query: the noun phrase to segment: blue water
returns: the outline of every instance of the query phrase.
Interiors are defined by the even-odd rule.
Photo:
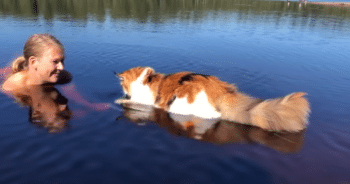
[[[182,71],[190,71],[214,75],[224,81],[235,83],[239,90],[253,96],[265,99],[279,97],[297,91],[307,92],[311,107],[310,124],[306,130],[297,134],[282,134],[266,132],[258,128],[221,122],[216,130],[208,135],[207,140],[196,140],[175,129],[170,119],[146,120],[136,123],[127,116],[131,113],[117,105],[105,111],[96,111],[86,107],[73,100],[63,92],[64,84],[56,87],[67,98],[70,110],[76,114],[69,122],[69,128],[61,133],[52,134],[28,121],[28,108],[20,105],[11,98],[0,92],[0,183],[289,183],[350,183],[350,86],[350,9],[307,4],[303,5],[294,0],[289,6],[286,1],[229,1],[221,0],[178,1],[84,1],[84,7],[71,1],[45,3],[39,0],[38,12],[32,12],[30,3],[3,0],[0,4],[0,67],[4,67],[13,59],[21,54],[25,40],[32,34],[46,32],[54,35],[64,44],[66,52],[65,69],[73,75],[73,82],[83,98],[93,103],[111,103],[124,94],[113,72],[121,72],[135,66],[151,66],[158,72],[167,74]],[[212,138],[221,135],[227,135],[222,139]]]

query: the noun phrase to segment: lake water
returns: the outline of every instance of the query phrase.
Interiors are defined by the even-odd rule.
[[[310,124],[305,131],[293,134],[267,132],[257,128],[233,123],[221,122],[207,131],[207,136],[201,140],[193,138],[187,133],[177,128],[176,123],[162,113],[146,118],[142,112],[129,109],[122,110],[117,104],[104,111],[96,111],[78,103],[63,92],[65,85],[56,87],[68,100],[68,107],[74,113],[67,129],[58,133],[52,133],[29,122],[28,117],[28,108],[20,105],[4,94],[0,93],[0,183],[296,183],[336,183],[343,184],[350,183],[350,9],[301,3],[295,1],[213,0],[127,0],[37,1],[1,0],[0,5],[0,67],[5,67],[14,58],[21,55],[24,43],[30,35],[37,33],[49,33],[54,35],[64,44],[66,52],[65,69],[73,75],[73,82],[83,98],[93,103],[111,103],[122,96],[122,89],[112,72],[121,72],[135,66],[151,66],[158,72],[167,74],[182,71],[190,71],[213,75],[224,81],[235,83],[240,91],[263,99],[279,97],[298,91],[307,92],[311,107]]]

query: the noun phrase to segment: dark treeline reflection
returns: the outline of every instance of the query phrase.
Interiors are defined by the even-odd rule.
[[[35,18],[41,16],[50,21],[50,19],[87,21],[90,16],[98,21],[103,22],[107,15],[114,19],[132,19],[138,22],[149,21],[159,23],[176,18],[180,20],[192,20],[195,22],[208,18],[208,12],[212,18],[221,18],[227,16],[232,16],[232,11],[240,21],[251,20],[258,22],[262,21],[279,22],[281,17],[285,17],[286,15],[290,15],[296,20],[292,20],[293,25],[299,22],[304,25],[309,23],[311,27],[318,24],[330,26],[340,26],[345,19],[349,20],[350,14],[349,9],[311,4],[306,4],[297,2],[275,1],[234,0],[97,0],[34,0],[2,0],[0,3],[0,14],[25,18]],[[339,23],[334,21],[335,16],[341,19]],[[305,18],[311,19],[307,22]]]

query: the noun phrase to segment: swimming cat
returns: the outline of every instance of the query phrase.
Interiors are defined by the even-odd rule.
[[[115,75],[119,77],[126,99],[117,99],[115,103],[138,103],[153,106],[174,114],[185,115],[192,115],[207,119],[214,119],[218,118],[239,123],[253,125],[271,131],[281,131],[296,132],[305,129],[307,124],[310,111],[309,103],[305,97],[306,93],[302,92],[292,93],[284,97],[273,99],[263,100],[255,98],[238,91],[235,85],[224,82],[213,76],[188,72],[183,72],[167,75],[156,73],[151,67],[136,67]]]

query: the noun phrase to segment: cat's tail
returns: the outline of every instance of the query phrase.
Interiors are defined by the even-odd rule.
[[[296,92],[298,93],[293,93],[281,98],[265,100],[259,100],[240,93],[233,94],[233,95],[224,97],[219,106],[218,107],[222,114],[222,118],[226,120],[238,122],[239,123],[248,124],[272,131],[281,131],[296,132],[305,129],[308,123],[308,118],[310,111],[310,107],[308,102],[305,97],[306,93],[300,92]]]

